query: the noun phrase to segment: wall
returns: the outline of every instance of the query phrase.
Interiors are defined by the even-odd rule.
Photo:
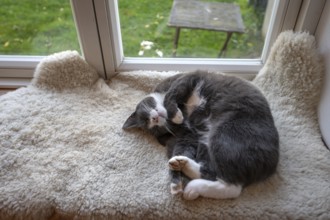
[[[330,147],[330,1],[326,1],[326,4],[323,10],[322,15],[317,28],[315,35],[318,45],[319,50],[324,60],[326,73],[325,84],[322,97],[319,108],[319,121],[322,134],[324,140],[328,147]]]

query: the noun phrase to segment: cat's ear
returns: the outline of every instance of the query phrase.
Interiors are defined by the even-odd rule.
[[[136,128],[140,127],[137,122],[137,119],[136,112],[133,112],[129,117],[124,124],[122,128],[125,129]]]

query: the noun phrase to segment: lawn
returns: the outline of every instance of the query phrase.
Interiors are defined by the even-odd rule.
[[[120,18],[122,30],[122,35],[125,55],[134,57],[138,56],[139,51],[142,49],[140,45],[142,41],[149,41],[154,43],[153,49],[144,52],[143,56],[159,56],[154,52],[157,50],[162,51],[164,57],[171,57],[173,50],[173,41],[175,29],[167,26],[169,16],[173,0],[142,0],[138,1],[126,0],[118,0],[119,4]],[[263,45],[263,39],[261,35],[261,31],[264,13],[263,10],[256,10],[253,6],[249,5],[247,0],[212,0],[220,2],[233,2],[240,6],[243,20],[245,27],[245,34],[233,34],[225,57],[236,58],[255,58],[260,56]],[[226,34],[222,32],[199,30],[181,29],[180,39],[177,56],[182,57],[217,57],[219,50],[226,38]]]
[[[69,49],[80,50],[75,27],[73,19],[69,0],[0,0],[1,7],[0,8],[0,54],[39,55],[45,55]]]
[[[0,10],[0,54],[45,55],[68,49],[79,50],[79,46],[76,32],[72,16],[69,0],[0,0],[1,5]],[[161,55],[164,57],[171,57],[173,48],[174,29],[167,26],[168,19],[173,0],[118,0],[122,35],[125,55],[135,57],[142,56],[147,56],[156,57]],[[253,7],[248,5],[248,0],[221,0],[221,2],[235,2],[240,6],[244,23],[246,29],[244,34],[233,34],[225,57],[242,58],[254,58],[260,56],[263,45],[263,41],[260,30],[262,25],[263,13],[258,13]],[[226,33],[210,31],[181,29],[179,47],[177,53],[177,57],[216,57],[226,37]],[[148,41],[153,42],[153,47],[149,50],[145,50],[143,55],[141,53],[141,42]]]

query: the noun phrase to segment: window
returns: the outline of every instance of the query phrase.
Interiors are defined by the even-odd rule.
[[[228,47],[227,53],[219,59],[217,55],[226,34],[220,31],[196,30],[182,30],[176,55],[172,55],[175,28],[167,26],[170,11],[174,0],[157,0],[152,1],[154,5],[159,1],[167,1],[167,5],[162,12],[155,13],[151,19],[143,24],[146,28],[156,22],[161,23],[156,29],[161,33],[160,38],[166,32],[171,32],[167,37],[168,45],[155,47],[153,55],[146,55],[151,51],[145,50],[142,57],[140,48],[143,40],[159,44],[155,39],[149,40],[143,36],[133,43],[134,47],[130,52],[128,34],[134,35],[122,25],[129,25],[129,12],[125,11],[125,4],[141,4],[150,0],[139,1],[121,0],[71,0],[71,4],[82,53],[87,61],[96,68],[101,76],[105,78],[113,77],[117,72],[135,70],[167,70],[188,71],[198,69],[204,69],[242,74],[255,74],[262,66],[267,56],[270,47],[280,32],[287,29],[293,29],[299,24],[298,30],[304,29],[311,17],[315,16],[315,11],[322,10],[325,1],[314,1],[312,5],[310,0],[268,0],[268,5],[264,12],[265,16],[263,23],[265,28],[264,43],[251,43],[252,50],[246,50],[248,55],[237,55],[228,51],[239,41],[239,36],[249,36],[244,34],[233,34]],[[38,62],[41,57],[0,56],[0,86],[18,86],[25,83],[18,81],[25,78],[29,81]],[[197,53],[192,56],[188,50],[201,51],[204,43],[199,40],[192,44],[186,43],[187,39],[204,34],[209,34],[217,43],[211,50],[201,53]],[[253,5],[254,0],[237,0],[236,4],[249,3]],[[248,23],[244,21],[244,8],[240,7],[245,28],[249,28]],[[307,31],[309,26],[316,28],[317,22],[307,25]],[[220,2],[217,0],[198,0],[205,2]],[[141,19],[138,13],[134,19]],[[47,0],[52,3],[56,0]],[[229,0],[222,0],[228,2],[234,2]],[[59,38],[64,37],[63,32]],[[254,47],[259,49],[253,51]],[[249,45],[245,45],[249,49]]]
[[[111,46],[108,48],[103,48],[107,51],[111,50],[113,55],[112,68],[119,72],[139,69],[142,70],[169,70],[188,71],[202,68],[210,70],[221,71],[231,73],[251,73],[255,74],[262,66],[267,54],[269,47],[283,27],[287,29],[292,29],[298,14],[301,1],[289,1],[269,0],[269,4],[271,4],[270,17],[267,34],[265,37],[265,42],[263,51],[260,58],[250,59],[228,59],[206,58],[162,58],[148,57],[144,58],[138,57],[125,57],[124,50],[122,43],[122,36],[120,24],[120,7],[117,6],[122,0],[116,1],[109,1],[109,6],[105,8],[109,21],[110,26],[111,40],[107,45]],[[101,35],[100,40],[103,42],[107,42],[108,38]],[[295,15],[291,17],[286,14]],[[291,13],[287,13],[289,9]]]
[[[220,55],[223,58],[259,58],[262,52],[265,33],[262,32],[265,14],[267,6],[267,0],[256,1],[236,0],[176,0],[172,1],[166,0],[144,0],[140,1],[120,0],[118,2],[121,32],[122,32],[123,50],[125,57],[165,57],[170,58],[174,57],[193,58],[216,58]],[[269,6],[270,10],[274,6],[270,2]],[[266,22],[264,26],[268,26]]]
[[[80,51],[80,47],[70,4],[69,0],[37,0],[33,1],[27,0],[0,0],[1,5],[0,12],[0,78],[1,85],[4,85],[8,79],[13,78],[21,79],[17,84],[27,83],[29,81],[23,78],[30,78],[32,70],[40,60],[42,56],[65,50],[76,50]]]
[[[46,55],[68,49],[80,50],[76,31],[69,1],[65,0],[52,1],[42,0],[36,0],[32,2],[28,0],[21,0],[17,1],[9,0],[0,0],[1,4],[0,13],[0,28],[1,32],[0,39],[1,43],[0,52],[1,55]]]

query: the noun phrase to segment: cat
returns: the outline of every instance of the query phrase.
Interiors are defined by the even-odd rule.
[[[182,191],[184,198],[190,200],[198,198],[199,196],[217,199],[237,198],[241,193],[242,189],[249,185],[266,179],[275,173],[279,158],[279,136],[267,100],[258,89],[249,82],[239,78],[220,74],[201,71],[196,71],[191,73],[179,74],[169,78],[157,85],[153,92],[140,102],[134,111],[123,125],[123,129],[134,128],[141,128],[148,131],[157,138],[160,143],[167,146],[171,173],[171,191],[174,195]]]

